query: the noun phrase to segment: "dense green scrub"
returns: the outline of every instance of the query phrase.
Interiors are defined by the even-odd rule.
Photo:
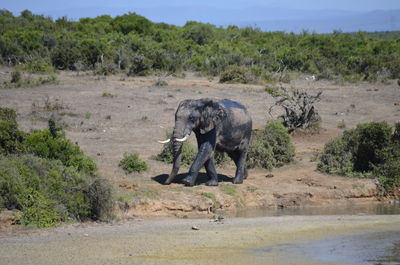
[[[80,148],[67,139],[62,131],[57,129],[49,122],[49,129],[27,133],[19,131],[14,110],[0,107],[0,209],[19,210],[20,214],[17,221],[22,224],[31,224],[41,227],[52,226],[62,221],[75,220],[92,220],[106,219],[112,216],[113,205],[112,192],[109,183],[97,175],[96,166],[92,159],[84,155]]]
[[[368,123],[359,124],[355,129],[347,130],[342,135],[327,142],[321,155],[318,167],[320,171],[330,174],[337,174],[350,177],[365,177],[376,178],[384,194],[389,194],[393,192],[398,192],[400,188],[400,123],[396,123],[394,130],[387,122],[372,122]]]
[[[364,33],[346,34],[339,32],[328,34],[317,34],[305,32],[299,34],[276,32],[264,32],[256,28],[230,26],[226,28],[195,22],[188,22],[181,27],[160,23],[154,23],[143,17],[134,13],[130,13],[113,18],[107,14],[93,18],[82,18],[78,21],[71,21],[65,17],[54,20],[48,17],[33,14],[26,9],[18,17],[6,10],[0,10],[0,63],[16,65],[21,63],[26,71],[37,72],[50,72],[55,69],[92,70],[99,74],[106,74],[123,71],[130,75],[143,75],[156,71],[174,72],[184,70],[191,70],[214,76],[218,75],[233,66],[248,68],[250,73],[259,75],[266,71],[299,71],[317,75],[321,78],[333,78],[339,76],[348,81],[361,80],[375,80],[379,78],[400,78],[400,42],[387,36],[392,33],[370,34]],[[386,39],[378,38],[385,34]]]

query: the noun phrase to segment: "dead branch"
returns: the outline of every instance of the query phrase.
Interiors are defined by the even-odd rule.
[[[284,125],[288,128],[290,132],[295,130],[299,128],[305,129],[316,126],[320,121],[320,117],[315,109],[314,104],[319,101],[321,96],[322,92],[318,92],[317,95],[312,95],[308,94],[306,90],[301,88],[293,88],[289,89],[281,86],[277,92],[271,94],[276,100],[274,105],[269,108],[269,113],[272,117],[271,113],[274,108],[278,106],[284,109],[285,114],[280,116],[283,120]]]

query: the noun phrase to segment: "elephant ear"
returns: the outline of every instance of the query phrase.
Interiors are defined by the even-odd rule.
[[[220,105],[217,101],[211,100],[207,100],[204,104],[204,106],[201,112],[200,125],[200,133],[203,134],[207,133],[213,129],[225,119],[227,114],[225,108]]]

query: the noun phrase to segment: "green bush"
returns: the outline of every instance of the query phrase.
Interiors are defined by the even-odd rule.
[[[187,142],[183,142],[182,145],[182,155],[181,162],[183,165],[190,166],[193,162],[197,154],[197,150],[194,146]],[[166,163],[173,163],[173,146],[172,142],[168,142],[170,143],[164,145],[162,151],[154,158],[158,161],[160,161]],[[214,159],[215,165],[220,166],[224,165],[229,160],[228,156],[225,152],[215,151],[214,155]]]
[[[294,160],[295,151],[294,150],[294,146],[291,141],[291,137],[286,127],[285,128],[280,120],[268,122],[264,129],[259,131],[253,131],[252,137],[249,150],[247,157],[247,167],[252,168],[259,167],[267,169],[271,169],[274,167],[279,167]]]
[[[132,57],[131,65],[129,69],[128,76],[144,76],[148,74],[151,68],[151,64],[150,60],[144,55],[142,54],[138,54]]]
[[[18,16],[13,16],[11,12],[1,9],[0,22],[1,27],[0,42],[0,63],[17,65],[29,63],[32,58],[41,58],[46,62],[51,62],[56,69],[67,69],[71,70],[94,69],[97,63],[103,64],[95,73],[102,74],[111,74],[116,69],[129,69],[130,64],[129,59],[141,53],[147,60],[140,66],[135,66],[130,70],[131,75],[145,74],[158,70],[173,72],[179,70],[192,70],[214,76],[233,66],[239,67],[243,66],[249,69],[250,81],[246,81],[247,77],[241,74],[237,81],[233,78],[228,78],[228,82],[253,82],[259,80],[260,75],[267,82],[290,82],[288,72],[299,71],[309,74],[314,74],[319,78],[346,80],[353,82],[361,80],[376,81],[400,78],[400,60],[398,55],[400,44],[397,40],[397,32],[388,32],[368,33],[362,32],[343,34],[297,34],[278,32],[264,32],[257,28],[246,27],[240,28],[232,26],[225,28],[198,22],[188,22],[182,27],[153,22],[137,14],[130,13],[114,17],[104,15],[93,18],[83,18],[77,21],[69,20],[65,17],[54,20],[48,17],[33,14],[29,11],[23,12]],[[45,64],[35,62],[30,68],[34,71],[43,71]],[[284,73],[279,76],[277,74],[263,75],[267,73]]]
[[[371,122],[369,123],[360,124],[354,129],[345,131],[343,134],[343,139],[346,145],[346,148],[351,152],[354,165],[354,170],[360,172],[371,171],[373,167],[383,163],[391,154],[387,151],[391,144],[392,129],[387,122]]]
[[[249,72],[247,68],[239,66],[231,66],[226,70],[221,73],[219,82],[222,83],[242,83],[244,84],[249,83],[253,81],[253,79],[250,72]]]
[[[345,143],[341,137],[335,138],[325,144],[324,150],[320,157],[320,161],[318,165],[318,170],[329,174],[350,175],[354,170],[354,166],[352,160],[352,154],[346,149]]]
[[[132,153],[130,154],[124,154],[124,158],[120,161],[119,165],[124,171],[128,173],[145,171],[146,170],[148,169],[148,165],[143,161],[139,158],[139,154],[137,153]]]
[[[66,167],[59,161],[40,158],[28,154],[17,156],[0,156],[0,200],[4,204],[0,206],[1,207],[20,210],[22,214],[19,220],[20,224],[34,224],[39,227],[45,227],[54,225],[61,221],[65,221],[69,219],[78,220],[87,220],[94,217],[100,219],[112,211],[112,199],[110,189],[110,185],[106,183],[101,183],[101,188],[95,187],[100,180],[84,174],[73,167]],[[93,197],[100,197],[103,199],[95,204],[93,203]],[[101,213],[96,216],[92,213]]]
[[[400,141],[399,137],[400,123],[395,124],[394,133],[391,127],[387,122],[371,122],[369,123],[359,124],[355,129],[347,130],[340,136],[326,143],[318,164],[318,170],[330,174],[337,174],[345,176],[372,177],[377,177],[381,186],[385,193],[398,189],[399,185],[399,177],[400,173],[399,169],[400,161]]]
[[[74,167],[78,170],[92,175],[96,174],[96,165],[91,158],[87,157],[80,149],[78,145],[73,144],[70,140],[61,135],[54,138],[50,130],[45,130],[37,131],[27,134],[24,143],[28,151],[29,152],[43,158],[59,160],[66,166],[70,166]]]
[[[99,220],[112,218],[113,200],[111,185],[105,180],[98,177],[96,173],[96,164],[80,150],[79,146],[73,144],[65,137],[65,133],[58,127],[53,118],[49,120],[49,130],[45,130],[28,133],[19,132],[14,110],[0,107],[0,211],[4,208],[21,210],[22,214],[18,221],[22,224],[34,224],[39,227],[47,227],[69,219],[80,220],[94,219]]]
[[[44,59],[40,58],[38,58],[30,60],[21,67],[26,71],[32,73],[51,73],[55,72],[55,68],[51,65],[51,63]]]
[[[182,145],[182,154],[181,163],[184,165],[190,166],[193,162],[196,156],[196,150],[194,146],[187,142],[183,142]],[[162,151],[154,158],[158,161],[164,162],[167,163],[173,163],[174,152],[173,151],[173,144],[174,143],[170,142],[169,143],[164,145]]]
[[[373,172],[373,175],[377,177],[379,182],[379,184],[383,194],[390,194],[391,192],[395,192],[400,190],[400,158],[398,158],[387,162],[375,168]]]
[[[22,76],[20,71],[15,71],[11,72],[11,78],[10,82],[13,83],[18,83],[22,80],[21,79]]]
[[[18,126],[16,119],[16,114],[13,109],[5,108],[0,108],[0,154],[6,154],[19,153],[24,152],[25,148],[23,144],[24,136],[23,132],[19,131]]]

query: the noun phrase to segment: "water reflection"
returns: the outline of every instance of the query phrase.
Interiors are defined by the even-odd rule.
[[[327,262],[337,262],[361,264],[400,264],[400,258],[399,248],[400,242],[400,231],[386,231],[384,232],[374,232],[358,235],[344,236],[322,240],[315,241],[298,246],[298,250],[311,259]]]
[[[399,265],[400,263],[400,240],[394,243],[393,242],[393,247],[387,252],[389,252],[387,256],[383,256],[379,258],[374,261],[375,264],[394,264]]]
[[[290,260],[297,260],[306,259],[312,261],[310,264],[330,263],[339,264],[362,264],[387,265],[400,264],[400,231],[387,231],[383,232],[371,232],[364,234],[360,234],[343,236],[339,236],[322,240],[315,240],[303,243],[283,244],[270,245],[263,248],[254,250],[256,255],[264,253],[274,253],[279,254]]]
[[[318,206],[293,207],[277,208],[269,208],[243,209],[238,211],[233,214],[236,217],[247,217],[251,218],[255,217],[272,216],[299,215],[370,215],[387,215],[400,214],[400,201],[393,201],[391,202],[379,202],[357,203],[347,203],[334,205]]]

